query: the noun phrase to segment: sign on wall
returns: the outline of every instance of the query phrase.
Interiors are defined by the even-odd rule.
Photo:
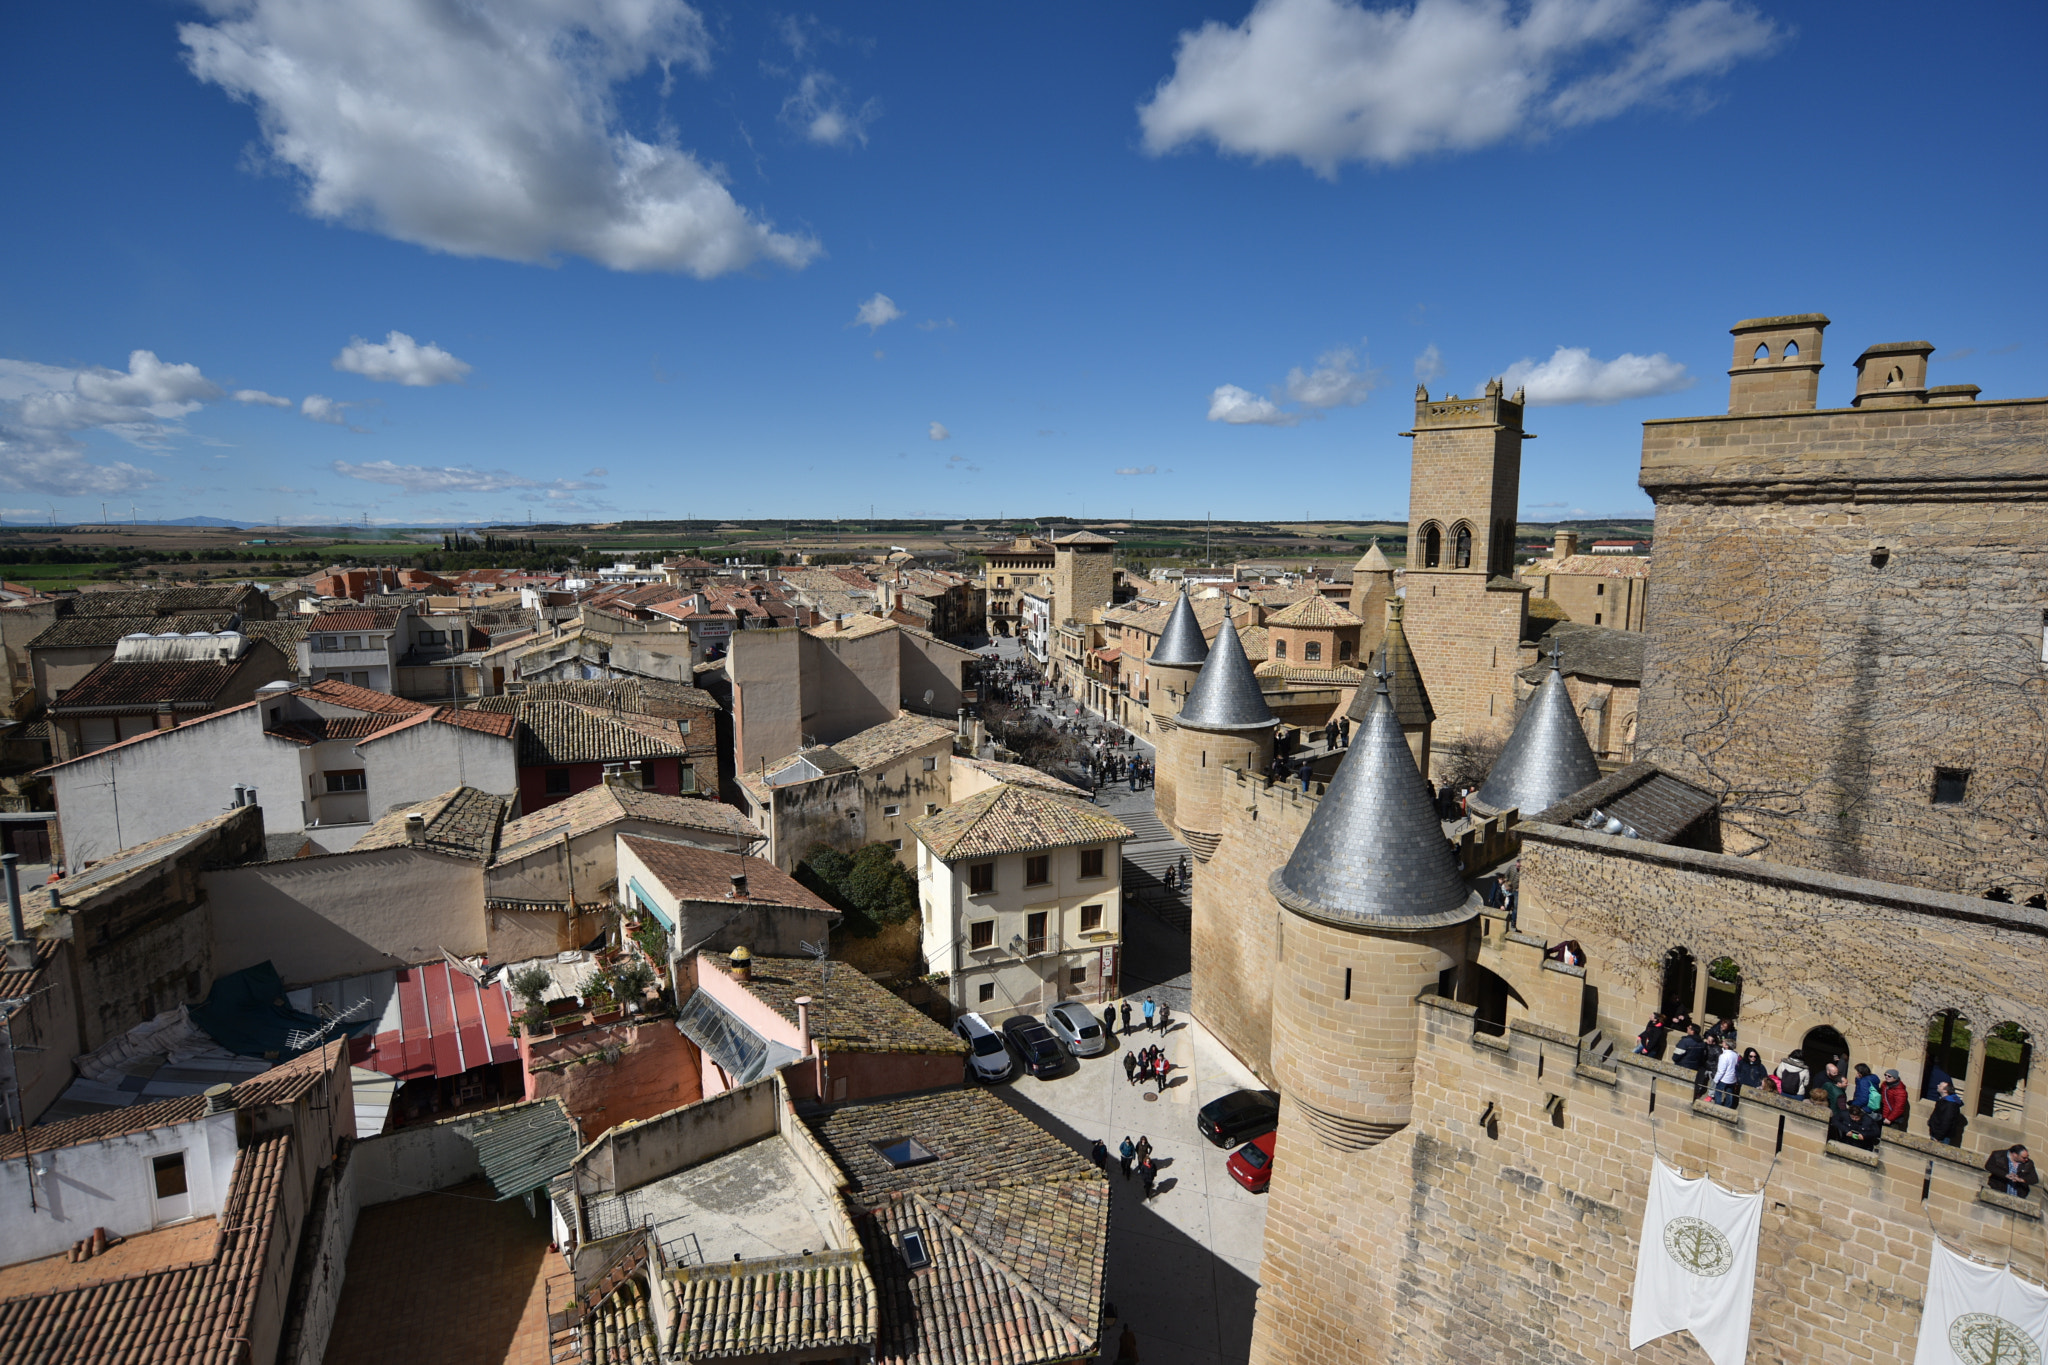
[[[2020,1279],[2003,1267],[1979,1264],[1935,1241],[1914,1365],[2041,1365],[2048,1356],[2048,1291]]]
[[[1673,1332],[1689,1329],[1714,1365],[1741,1365],[1745,1361],[1752,1311],[1763,1193],[1744,1195],[1724,1190],[1705,1178],[1687,1179],[1658,1159],[1653,1166],[1639,1245],[1630,1322],[1630,1349]]]

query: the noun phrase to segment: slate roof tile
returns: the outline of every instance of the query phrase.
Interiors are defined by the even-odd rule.
[[[364,851],[408,846],[406,823],[409,814],[419,812],[425,817],[425,848],[475,861],[488,861],[495,850],[498,834],[508,804],[507,799],[463,785],[426,802],[408,802],[395,805],[360,837],[349,851]]]
[[[829,1050],[872,1053],[915,1053],[964,1054],[967,1046],[957,1036],[847,963],[754,955],[745,988],[792,1024],[799,1022],[794,1000],[800,995],[812,998],[811,1017],[814,1034],[825,1041]],[[705,953],[701,956],[730,975],[730,958],[722,953]]]

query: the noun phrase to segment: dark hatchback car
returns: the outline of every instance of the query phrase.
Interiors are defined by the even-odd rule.
[[[1198,1113],[1198,1128],[1202,1135],[1218,1146],[1227,1147],[1277,1128],[1279,1096],[1274,1092],[1239,1090],[1206,1104]]]
[[[1004,1022],[1004,1032],[1017,1052],[1026,1070],[1035,1077],[1042,1079],[1059,1074],[1064,1068],[1067,1054],[1052,1031],[1037,1019],[1027,1015],[1018,1015]]]

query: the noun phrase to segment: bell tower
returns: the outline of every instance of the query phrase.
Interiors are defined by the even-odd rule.
[[[1507,726],[1514,715],[1513,676],[1526,621],[1527,586],[1513,577],[1522,442],[1533,438],[1523,430],[1523,390],[1504,397],[1502,381],[1494,379],[1480,397],[1431,399],[1424,387],[1417,387],[1413,437],[1409,536],[1404,588],[1406,632],[1447,740]]]

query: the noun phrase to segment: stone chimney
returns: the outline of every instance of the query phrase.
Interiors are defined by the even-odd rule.
[[[729,964],[735,979],[742,983],[751,983],[751,951],[744,945],[739,945],[733,949],[729,955]]]
[[[1579,534],[1576,530],[1559,529],[1554,533],[1553,560],[1558,561],[1577,555],[1579,547]]]
[[[797,1024],[801,1039],[801,1054],[807,1057],[815,1055],[815,1045],[812,1035],[810,1022],[811,996],[797,996],[794,1001],[798,1014]]]
[[[731,889],[729,893],[729,898],[742,900],[748,897],[748,879],[746,873],[737,873],[730,876]]]
[[[421,812],[411,812],[405,818],[405,829],[408,842],[416,846],[424,845],[427,837],[425,817]]]
[[[234,1088],[231,1084],[221,1083],[207,1088],[203,1093],[206,1114],[216,1114],[233,1111],[236,1107],[234,1100]]]
[[[1734,338],[1729,407],[1730,415],[1811,411],[1816,408],[1822,337],[1830,319],[1818,313],[1741,320],[1730,331]]]

